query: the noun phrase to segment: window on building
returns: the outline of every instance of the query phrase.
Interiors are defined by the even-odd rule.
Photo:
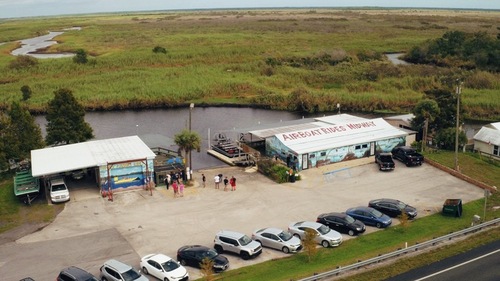
[[[493,147],[493,154],[497,156],[500,156],[500,153],[499,146],[495,145]]]
[[[321,155],[322,156],[326,156],[326,152],[321,152],[320,156]]]
[[[356,145],[355,148],[355,150],[357,150],[361,149],[361,145]]]
[[[311,154],[310,153],[309,158],[315,158],[315,154]]]

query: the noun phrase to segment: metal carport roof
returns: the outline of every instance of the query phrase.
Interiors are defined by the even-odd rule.
[[[31,152],[31,156],[32,176],[37,177],[55,174],[68,171],[104,165],[110,162],[116,162],[141,159],[154,159],[157,155],[137,136],[129,136],[125,137],[91,141],[66,145],[33,150]]]

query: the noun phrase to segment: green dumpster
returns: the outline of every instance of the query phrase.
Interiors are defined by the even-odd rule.
[[[443,216],[461,217],[462,213],[462,200],[460,199],[447,199],[443,205],[442,212]]]

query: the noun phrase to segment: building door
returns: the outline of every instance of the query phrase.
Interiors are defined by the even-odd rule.
[[[373,156],[375,153],[375,142],[371,142],[370,147],[370,156]]]
[[[302,154],[302,170],[304,170],[308,169],[308,154]]]

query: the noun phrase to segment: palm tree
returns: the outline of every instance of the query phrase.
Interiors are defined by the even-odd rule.
[[[175,139],[174,140],[176,144],[177,146],[178,144],[180,151],[184,151],[184,155],[185,159],[190,159],[187,157],[191,151],[195,149],[199,152],[201,147],[201,138],[198,133],[188,130],[184,129],[181,133],[175,135]],[[186,167],[184,168],[190,167],[191,169],[192,164],[193,163],[187,163]],[[187,172],[192,172],[186,170],[186,175],[187,173],[189,180],[192,176]]]

